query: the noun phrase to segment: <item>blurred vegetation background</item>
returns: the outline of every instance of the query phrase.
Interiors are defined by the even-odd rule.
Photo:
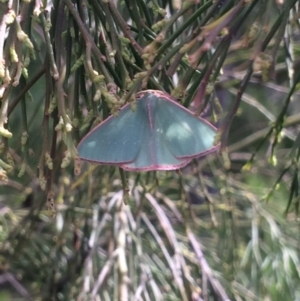
[[[299,49],[300,1],[294,0],[81,0],[2,0],[0,7],[0,300],[181,300],[300,301],[299,165],[300,137]],[[116,114],[123,103],[135,101],[135,94],[145,88],[165,91],[215,124],[219,128],[217,140],[221,142],[221,151],[193,162],[179,172],[126,173],[129,190],[128,205],[124,205],[123,188],[119,171],[116,167],[79,164],[76,151],[77,142],[93,127],[112,113]]]

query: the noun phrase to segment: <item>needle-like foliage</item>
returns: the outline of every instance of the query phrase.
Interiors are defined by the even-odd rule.
[[[207,301],[216,300],[275,301],[300,299],[299,195],[300,117],[298,85],[300,80],[298,50],[300,5],[298,0],[146,0],[52,0],[7,0],[0,3],[0,300],[149,300]],[[88,131],[111,114],[117,116],[120,108],[129,101],[134,111],[137,93],[145,89],[159,90],[170,94],[183,105],[216,125],[218,132],[215,143],[221,143],[220,152],[197,160],[178,172],[125,172],[115,167],[80,163],[77,154],[77,144]]]

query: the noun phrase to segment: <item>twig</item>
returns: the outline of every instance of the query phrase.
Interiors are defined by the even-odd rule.
[[[186,231],[190,242],[197,256],[198,261],[201,265],[202,273],[206,275],[214,290],[217,295],[224,301],[230,301],[229,296],[228,298],[227,294],[222,286],[217,279],[214,278],[211,270],[206,260],[198,242],[195,237],[191,230],[187,227]]]
[[[254,142],[263,138],[267,136],[270,131],[272,131],[272,126],[269,126],[252,134],[236,143],[233,144],[229,146],[228,151],[231,152],[241,149],[249,145],[254,143]],[[283,127],[287,127],[295,125],[300,123],[300,114],[296,114],[294,115],[286,118],[285,123],[284,121]]]
[[[8,272],[5,272],[0,275],[0,284],[10,283],[21,296],[27,300],[32,300],[28,292],[17,280],[12,274]]]
[[[104,61],[106,61],[106,57],[102,54],[93,40],[81,19],[78,13],[74,7],[74,4],[69,0],[63,0],[68,7],[75,20],[84,39],[86,43],[86,44],[90,44],[91,46],[92,51],[99,64],[101,71],[104,76],[107,83],[113,83],[113,81],[103,62]]]
[[[37,74],[34,75],[26,85],[20,92],[12,102],[8,108],[7,114],[8,116],[12,113],[14,109],[22,98],[23,98],[26,92],[42,77],[45,72],[45,67],[42,67]]]
[[[59,76],[59,72],[55,61],[54,52],[53,50],[51,38],[49,33],[49,29],[47,29],[46,19],[43,13],[41,13],[40,16],[40,18],[42,22],[44,34],[45,42],[47,49],[48,54],[50,62],[51,74],[55,80],[58,80]]]
[[[145,213],[141,213],[142,220],[144,221],[149,230],[152,234],[160,247],[164,256],[167,261],[170,268],[172,272],[173,277],[175,281],[176,285],[178,285],[181,293],[181,297],[182,297],[184,301],[187,301],[188,299],[185,293],[185,291],[183,285],[182,280],[180,277],[179,272],[176,267],[174,260],[171,257],[166,247],[164,242],[158,233],[153,225],[148,218]]]
[[[143,53],[143,49],[135,40],[131,34],[129,30],[129,26],[124,20],[115,6],[114,2],[110,0],[109,2],[109,6],[111,11],[115,18],[115,20],[118,24],[124,35],[124,36],[130,40],[132,46],[141,54]]]
[[[98,276],[98,277],[91,293],[91,297],[95,297],[100,288],[109,272],[112,266],[115,262],[117,257],[119,254],[119,249],[115,249],[117,250],[114,250],[110,257],[108,258],[99,275]]]

